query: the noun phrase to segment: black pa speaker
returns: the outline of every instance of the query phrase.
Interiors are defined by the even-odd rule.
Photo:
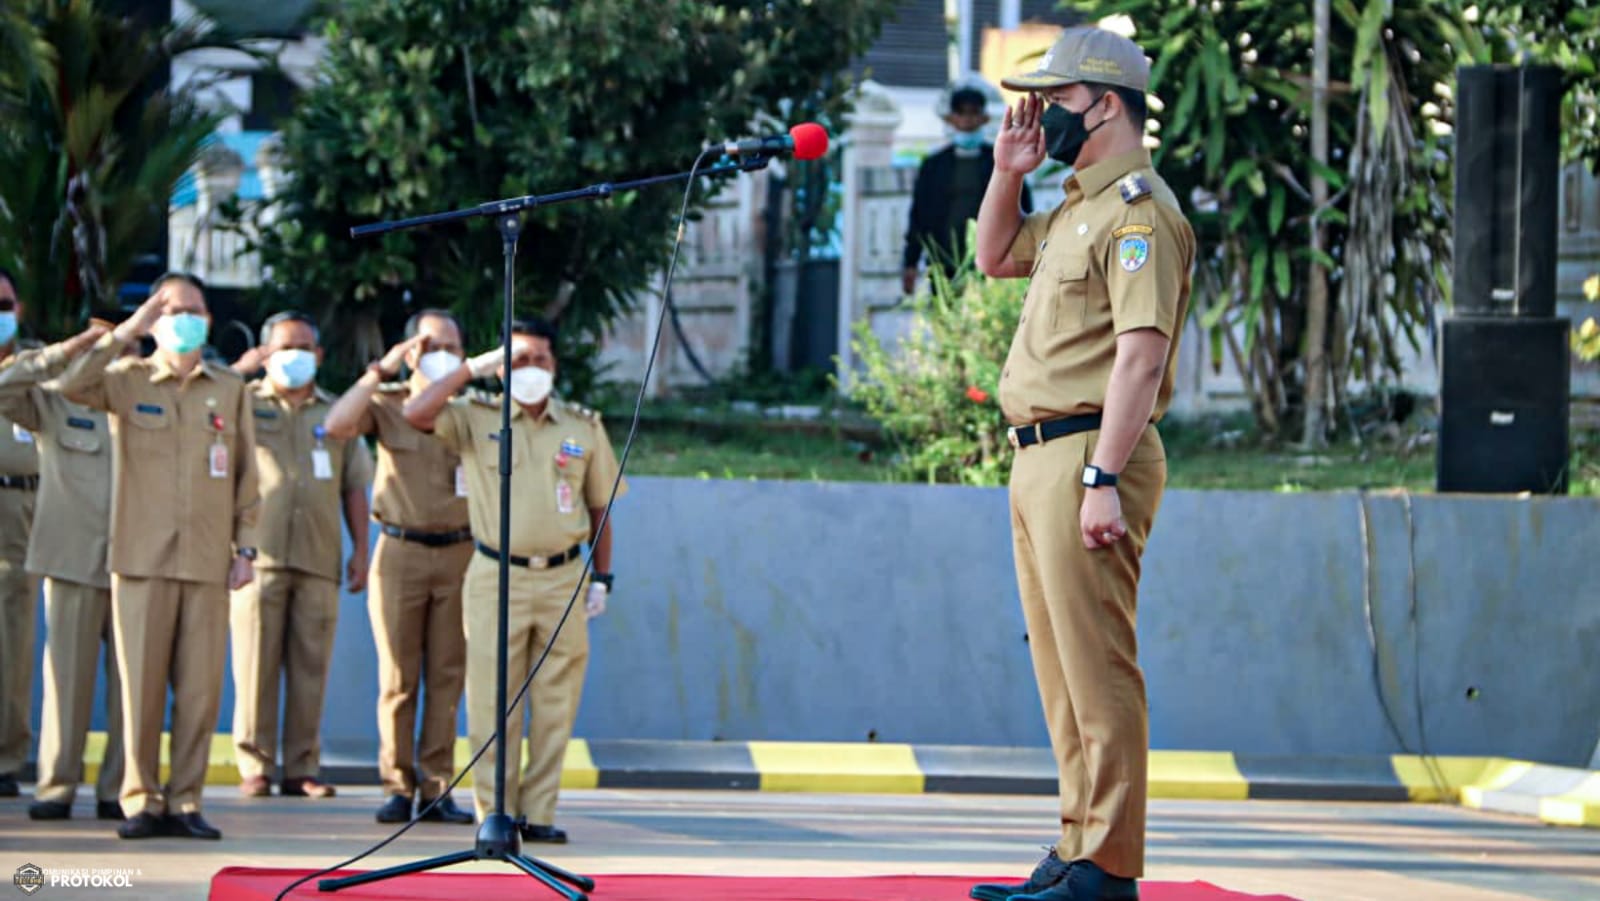
[[[1570,362],[1568,319],[1486,316],[1448,318],[1444,322],[1436,480],[1438,492],[1519,493],[1566,493],[1568,487]]]
[[[1453,307],[1461,315],[1555,316],[1558,219],[1560,109],[1564,86],[1559,67],[1484,65],[1457,68],[1456,115]]]

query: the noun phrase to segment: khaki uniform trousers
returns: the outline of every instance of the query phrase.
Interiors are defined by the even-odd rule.
[[[43,700],[36,800],[71,804],[84,774],[84,750],[89,729],[102,645],[105,649],[105,697],[107,740],[97,779],[96,794],[97,801],[117,801],[124,773],[122,706],[112,619],[110,590],[49,577],[45,581],[45,612],[47,631],[43,665]]]
[[[519,773],[514,760],[506,763],[506,814],[536,825],[552,825],[566,749],[578,709],[589,652],[588,629],[581,596],[521,702],[510,707],[506,721],[508,750],[520,748],[526,730],[529,744],[526,764]],[[540,658],[580,580],[581,563],[568,563],[553,569],[537,570],[511,565],[509,576],[507,702],[512,701],[534,663]],[[495,688],[498,618],[498,562],[475,552],[468,567],[464,595],[465,637],[471,652],[467,659],[467,702],[469,733],[474,749],[489,741],[497,725]],[[493,811],[495,747],[492,743],[473,771],[474,802],[479,821]]]
[[[112,575],[113,628],[122,694],[125,765],[121,802],[125,815],[198,812],[223,688],[228,601],[225,584]],[[159,781],[161,735],[169,684],[172,690],[169,784],[163,789]]]
[[[387,794],[412,797],[419,788],[424,802],[441,795],[454,774],[454,752],[458,711],[465,677],[465,641],[462,622],[462,579],[474,550],[471,540],[437,548],[380,534],[370,569],[368,607],[378,658],[379,701],[378,714],[380,778]],[[426,692],[418,742],[419,687]]]
[[[30,722],[38,580],[27,573],[24,568],[34,508],[35,491],[0,487],[0,774],[17,775],[29,754],[32,737]],[[10,440],[9,436],[0,436],[0,440]]]
[[[232,733],[240,776],[270,778],[277,762],[280,706],[280,676],[282,680],[282,761],[284,779],[318,776],[320,764],[320,727],[339,602],[339,587],[336,581],[292,569],[257,569],[255,581],[231,595],[231,628],[235,705]]]
[[[1144,679],[1137,661],[1136,616],[1141,557],[1166,483],[1165,453],[1154,426],[1145,430],[1119,478],[1118,492],[1128,534],[1109,548],[1087,550],[1080,536],[1080,508],[1087,489],[1080,482],[1083,467],[1091,460],[1098,432],[1079,433],[1021,449],[1015,454],[1010,489],[1015,562],[1034,671],[1059,772],[1062,833],[1056,854],[1063,860],[1090,859],[1113,875],[1135,878],[1143,876],[1148,766],[1148,714]]]

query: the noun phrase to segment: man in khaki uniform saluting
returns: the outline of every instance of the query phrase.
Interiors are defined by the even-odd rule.
[[[1025,884],[975,886],[973,898],[1019,901],[1119,901],[1135,899],[1144,864],[1148,738],[1147,706],[1135,631],[1140,562],[1166,481],[1165,453],[1156,426],[1172,397],[1178,337],[1188,308],[1195,240],[1172,191],[1153,170],[1143,142],[1149,67],[1143,52],[1130,40],[1100,28],[1066,29],[1035,72],[1002,81],[1008,89],[1031,92],[1007,115],[996,145],[996,166],[979,216],[977,259],[981,269],[994,277],[1031,277],[1030,286],[998,389],[1015,453],[1010,490],[1015,562],[1035,673],[1060,777],[1061,839]],[[1017,202],[1022,179],[1048,156],[1075,167],[1058,208],[1023,217]]]
[[[464,363],[460,326],[446,310],[418,311],[406,322],[405,339],[373,364],[331,409],[325,423],[331,438],[376,435],[378,460],[372,507],[381,532],[370,569],[368,608],[379,659],[379,773],[388,798],[375,814],[378,823],[408,822],[415,802],[427,820],[471,825],[474,814],[459,808],[445,791],[454,773],[457,713],[466,669],[461,599],[463,575],[473,552],[464,475],[458,455],[404,419],[404,402]],[[411,373],[405,382],[384,382],[398,375],[403,364]],[[418,740],[419,687],[425,703]]]
[[[368,487],[372,479],[371,458],[362,440],[331,438],[323,423],[334,399],[313,382],[323,355],[315,322],[292,310],[271,316],[262,326],[260,344],[232,367],[249,371],[264,362],[266,377],[250,383],[261,499],[258,526],[257,579],[230,595],[232,658],[235,692],[233,737],[243,796],[268,796],[279,744],[280,683],[282,679],[282,777],[280,795],[292,797],[333,797],[336,789],[320,780],[320,727],[338,610],[342,538],[340,509],[352,535],[353,549],[345,575],[352,593],[365,588],[368,549]]]
[[[586,617],[602,614],[611,584],[611,529],[596,530],[620,468],[598,414],[549,395],[556,368],[554,327],[536,319],[518,322],[513,330],[513,359],[503,367],[501,348],[481,355],[433,383],[405,404],[406,419],[461,455],[467,477],[470,515],[477,550],[468,567],[464,595],[465,634],[471,652],[467,666],[468,727],[474,747],[487,742],[498,724],[495,706],[498,615],[499,554],[509,556],[508,698],[512,698],[549,641],[581,581],[581,542],[592,544],[594,575],[586,591]],[[511,760],[506,763],[506,814],[518,821],[524,841],[566,842],[567,834],[552,825],[565,751],[578,708],[588,654],[587,620],[569,616],[522,702],[511,708],[506,723],[509,750],[522,745],[524,704],[531,714],[529,762],[519,775]],[[499,398],[451,399],[469,380],[499,371],[512,396],[510,548],[500,548]],[[475,808],[480,821],[493,810],[494,750],[492,744],[474,772]]]
[[[112,577],[112,608],[122,694],[126,764],[120,803],[128,817],[117,830],[129,840],[157,836],[220,839],[221,833],[201,817],[201,796],[221,697],[227,632],[228,592],[253,580],[254,532],[258,498],[250,398],[244,382],[225,367],[201,360],[210,321],[201,282],[188,275],[169,274],[155,281],[153,294],[139,309],[72,364],[61,380],[61,392],[72,401],[109,413],[114,441],[114,479],[108,564]],[[173,693],[169,784],[159,785],[160,741],[169,683]],[[129,345],[153,330],[158,350],[149,358],[113,361]]]
[[[0,414],[0,797],[15,797],[20,793],[16,776],[25,761],[31,741],[30,718],[37,582],[27,574],[25,566],[39,474],[34,436],[21,425]],[[8,367],[20,345],[17,335],[23,310],[10,273],[0,269],[0,367]]]
[[[106,414],[65,399],[51,380],[107,332],[107,326],[96,323],[77,336],[46,348],[22,353],[0,373],[0,413],[38,436],[40,476],[35,524],[28,546],[27,572],[44,577],[46,636],[43,669],[42,717],[35,799],[28,812],[34,820],[67,819],[84,773],[84,754],[103,644],[105,651],[106,742],[96,784],[97,817],[107,820],[123,820],[118,797],[123,776],[122,717],[110,601],[110,580],[106,566],[112,474],[109,426]]]

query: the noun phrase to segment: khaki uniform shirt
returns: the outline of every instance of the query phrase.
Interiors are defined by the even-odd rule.
[[[110,588],[106,566],[112,474],[109,423],[105,413],[75,404],[61,395],[57,385],[46,381],[65,369],[68,359],[56,348],[26,353],[12,366],[0,371],[0,413],[37,436],[40,459],[40,481],[25,568],[34,574],[98,588]]]
[[[0,476],[18,476],[37,475],[39,467],[35,438],[29,431],[0,411]],[[27,352],[19,342],[13,349],[13,354],[0,361],[0,372],[18,364]],[[18,490],[1,488],[0,490]]]
[[[262,379],[250,384],[256,439],[255,455],[260,481],[261,504],[257,532],[259,541],[257,567],[264,569],[293,569],[339,582],[341,556],[343,499],[346,492],[366,489],[372,482],[372,460],[363,439],[335,440],[319,436],[334,399],[319,388],[298,408],[293,407],[270,380]]]
[[[403,417],[403,407],[411,391],[403,382],[382,385],[363,412],[357,428],[360,433],[374,435],[377,440],[377,468],[373,493],[373,518],[381,523],[413,531],[441,533],[461,530],[469,526],[466,480],[459,457],[434,436],[416,429]]]
[[[598,413],[552,397],[537,422],[518,405],[512,404],[511,556],[551,556],[590,539],[590,508],[604,507],[620,468]],[[499,551],[499,396],[480,394],[452,400],[439,414],[434,431],[441,443],[461,456],[467,476],[471,525],[475,540]],[[618,486],[618,498],[627,492],[626,482]]]
[[[1029,289],[1000,381],[999,396],[1005,418],[1014,425],[1101,411],[1116,352],[1116,335],[1135,329],[1155,328],[1172,341],[1151,421],[1160,421],[1169,404],[1175,382],[1178,341],[1188,308],[1196,240],[1173,192],[1151,167],[1149,152],[1140,150],[1104,160],[1075,173],[1066,183],[1066,198],[1054,209],[1027,216],[1010,250],[1014,260],[1034,264]]]
[[[255,525],[259,507],[253,419],[247,387],[238,375],[215,363],[203,362],[181,379],[156,357],[115,360],[125,346],[108,334],[72,364],[60,379],[60,391],[71,400],[109,413],[113,443],[113,492],[108,567],[115,575],[226,584],[235,546],[255,546]]]

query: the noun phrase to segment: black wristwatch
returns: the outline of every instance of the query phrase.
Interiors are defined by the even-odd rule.
[[[258,553],[256,548],[252,547],[239,547],[236,551],[236,556],[245,560],[253,562],[257,559]]]
[[[613,573],[605,573],[593,572],[590,577],[591,582],[601,584],[607,587],[608,593],[612,591],[615,577]]]
[[[1118,479],[1117,474],[1105,472],[1093,464],[1085,465],[1082,476],[1082,483],[1088,487],[1113,487],[1117,485]]]

